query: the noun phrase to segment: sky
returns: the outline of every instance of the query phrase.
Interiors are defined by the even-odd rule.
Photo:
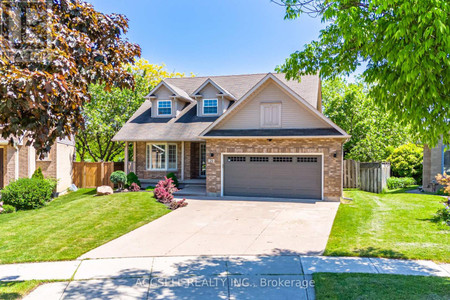
[[[105,13],[123,13],[129,20],[130,27],[127,37],[131,42],[139,44],[142,49],[142,57],[155,64],[164,63],[168,71],[174,71],[188,74],[193,73],[198,76],[243,74],[271,72],[293,52],[303,49],[304,45],[318,38],[319,32],[324,27],[319,18],[312,18],[306,15],[296,20],[284,20],[284,9],[268,0],[108,0],[85,0],[93,4],[96,10]]]

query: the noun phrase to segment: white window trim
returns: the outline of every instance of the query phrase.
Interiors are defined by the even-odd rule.
[[[159,116],[172,116],[173,114],[173,105],[172,100],[157,100],[156,115]],[[171,113],[169,114],[159,114],[159,103],[162,102],[170,102],[170,107]]]
[[[202,102],[202,114],[205,115],[218,115],[219,113],[219,103],[218,99],[212,98],[210,99],[203,99]],[[216,113],[205,113],[205,101],[207,100],[215,100],[216,102],[216,107],[217,109]],[[207,107],[211,107],[213,106],[209,106]]]
[[[146,143],[145,153],[146,155],[146,170],[151,171],[177,171],[178,169],[178,145],[175,143],[168,143],[160,142],[162,143],[155,142],[153,143]],[[165,168],[152,168],[152,146],[155,145],[165,145],[166,147],[166,151]],[[174,145],[175,147],[175,163],[176,167],[174,168],[168,168],[169,162],[169,145]],[[150,147],[150,151],[148,151],[148,147]]]
[[[272,103],[261,103],[260,108],[260,124],[261,128],[281,128],[282,120],[282,103],[280,102],[274,102]],[[279,124],[273,125],[265,125],[264,122],[264,106],[269,106],[270,104],[270,106],[275,105],[279,106],[278,115],[279,113]]]

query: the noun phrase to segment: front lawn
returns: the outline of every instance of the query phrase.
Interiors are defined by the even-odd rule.
[[[341,256],[364,256],[415,259],[425,259],[446,262],[450,262],[450,228],[443,224],[434,222],[433,217],[437,210],[442,207],[443,198],[432,195],[406,193],[402,191],[394,191],[383,194],[376,194],[355,190],[345,191],[345,197],[354,199],[346,204],[341,204],[338,210],[326,248],[324,255]]]
[[[315,282],[316,300],[331,299],[372,299],[376,300],[381,299],[403,299],[407,300],[436,299],[449,299],[450,291],[450,278],[415,276],[376,274],[353,274],[345,273],[341,274],[329,273],[317,273],[312,276]]]
[[[65,260],[75,259],[84,253],[160,217],[169,212],[165,205],[156,201],[151,192],[135,192],[121,193],[105,196],[95,196],[95,189],[79,189],[81,190],[60,197],[51,202],[46,206],[40,209],[0,215],[0,263],[4,264],[8,263]]]
[[[22,298],[33,290],[38,286],[47,281],[31,280],[29,281],[6,282],[0,282],[0,299],[11,300],[16,299],[20,299]]]

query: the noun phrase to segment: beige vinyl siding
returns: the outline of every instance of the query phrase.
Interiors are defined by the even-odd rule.
[[[282,90],[279,86],[269,80],[255,92],[255,94],[238,108],[229,116],[223,120],[221,124],[218,124],[217,129],[261,129],[261,113],[260,111],[262,103],[281,103],[281,128],[328,128],[331,126],[308,110],[308,108]]]

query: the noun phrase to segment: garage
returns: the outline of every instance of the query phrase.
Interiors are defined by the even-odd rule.
[[[308,199],[322,199],[322,155],[250,155],[230,154],[223,157],[223,192],[224,196],[240,196],[263,197],[291,198]]]

